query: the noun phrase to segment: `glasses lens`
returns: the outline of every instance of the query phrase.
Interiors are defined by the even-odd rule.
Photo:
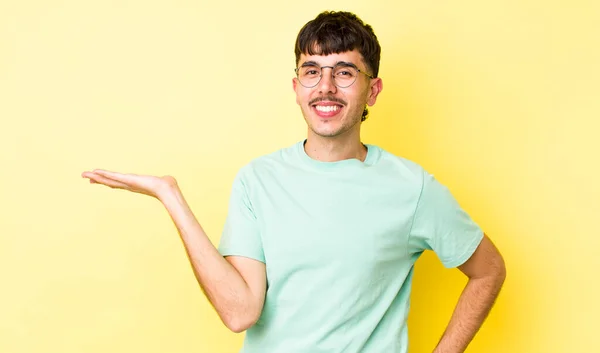
[[[343,88],[347,87],[353,84],[357,77],[358,73],[357,69],[351,66],[346,65],[342,64],[337,64],[333,71],[333,75],[336,86]]]
[[[306,65],[308,66],[303,66],[298,69],[297,74],[299,80],[302,85],[306,87],[312,87],[316,85],[319,81],[321,76],[321,71],[319,67],[312,65]]]

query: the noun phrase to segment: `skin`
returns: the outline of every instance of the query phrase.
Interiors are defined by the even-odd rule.
[[[297,78],[293,78],[293,88],[296,94],[296,102],[300,107],[308,128],[305,149],[309,156],[320,161],[330,162],[353,158],[363,161],[366,156],[366,150],[360,141],[361,118],[365,105],[372,106],[376,103],[377,96],[384,89],[380,78],[371,79],[365,75],[359,73],[356,82],[347,88],[339,88],[335,86],[331,74],[331,69],[323,69],[323,76],[317,86],[310,88],[306,88],[299,83]],[[333,66],[340,61],[354,63],[359,69],[371,73],[366,68],[361,55],[357,50],[325,56],[315,55],[310,56],[302,54],[299,59],[298,66],[308,61],[316,62],[320,66]],[[325,105],[342,104],[340,112],[333,117],[327,119],[320,117],[314,108],[315,104]]]
[[[241,332],[252,326],[259,318],[264,304],[266,289],[266,268],[264,263],[252,259],[236,256],[222,257],[211,242],[187,203],[175,179],[171,175],[162,177],[119,173],[97,169],[85,172],[81,175],[92,183],[146,195],[159,200],[165,207],[176,227],[184,246],[199,285],[225,325],[234,332]],[[329,69],[324,69],[322,78],[318,85],[312,88],[302,87],[295,77],[292,82],[297,101],[308,127],[305,148],[307,154],[314,159],[329,162],[354,158],[364,161],[367,152],[360,140],[361,117],[365,105],[372,106],[382,89],[381,78],[372,79],[361,73],[353,85],[344,89],[334,86]],[[457,268],[468,277],[468,282],[461,295],[448,325],[433,353],[463,353],[483,323],[499,293],[506,275],[505,265],[501,255],[490,239],[486,235],[470,259]],[[300,56],[299,65],[307,61],[314,61],[321,66],[332,66],[339,61],[351,62],[361,69],[368,72],[358,51],[327,55]],[[315,104],[327,105],[338,104],[341,108],[338,113],[329,117],[321,117],[315,108]]]

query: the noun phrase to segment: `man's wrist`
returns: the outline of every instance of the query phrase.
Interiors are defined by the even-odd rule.
[[[156,193],[156,198],[162,203],[166,206],[167,203],[171,203],[176,200],[180,199],[180,190],[177,183],[175,179],[171,177],[162,177],[163,181],[159,187]]]

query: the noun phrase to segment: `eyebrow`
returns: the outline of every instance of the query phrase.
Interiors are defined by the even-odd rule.
[[[343,61],[339,61],[336,63],[336,67],[338,64],[339,66],[352,67],[356,69],[358,69],[358,67],[354,64],[350,62]]]
[[[350,62],[344,61],[339,61],[335,63],[334,66],[338,66],[351,67],[358,69],[358,67],[354,64]],[[321,65],[314,61],[306,61],[299,67],[314,66],[321,67],[319,66]]]
[[[307,61],[303,63],[300,67],[313,66],[320,66],[314,61]]]

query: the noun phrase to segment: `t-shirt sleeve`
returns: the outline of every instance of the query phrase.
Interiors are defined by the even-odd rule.
[[[426,250],[433,250],[446,268],[450,268],[459,266],[469,259],[483,238],[483,231],[459,205],[448,189],[427,172],[423,170],[423,177],[421,193],[416,207],[413,224],[409,237],[409,251],[413,254],[422,252]]]
[[[218,249],[222,256],[241,256],[251,258],[260,261],[264,263],[265,261],[260,232],[257,219],[241,173],[238,173],[233,183],[229,204],[228,212]]]

